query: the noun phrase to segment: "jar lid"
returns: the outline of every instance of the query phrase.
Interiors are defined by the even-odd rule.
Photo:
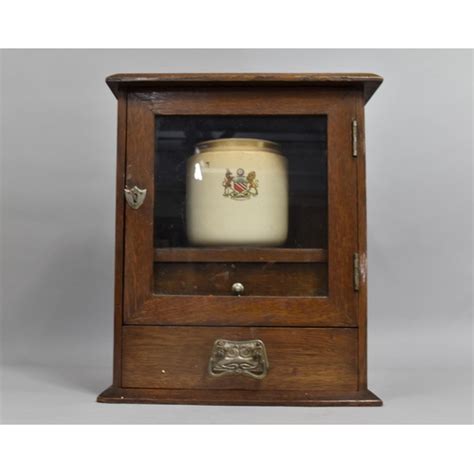
[[[273,152],[281,153],[281,149],[278,143],[266,140],[251,138],[225,138],[223,139],[217,139],[200,142],[196,144],[196,152],[198,153],[211,150],[229,150],[233,149],[244,150],[242,149],[251,150],[263,150]]]

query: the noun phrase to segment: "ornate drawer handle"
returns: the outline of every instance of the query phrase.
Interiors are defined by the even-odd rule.
[[[217,377],[228,374],[233,375],[246,375],[258,379],[263,379],[267,374],[269,368],[269,364],[264,343],[260,340],[233,341],[222,339],[217,339],[214,343],[209,363],[208,371],[211,376]]]
[[[138,209],[143,203],[145,199],[147,191],[146,189],[141,189],[134,185],[131,189],[126,186],[124,190],[125,197],[128,204],[132,209]]]

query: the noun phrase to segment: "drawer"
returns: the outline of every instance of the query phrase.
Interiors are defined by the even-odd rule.
[[[161,263],[155,264],[153,292],[158,295],[205,295],[228,296],[232,295],[232,285],[237,282],[244,284],[244,296],[326,296],[328,292],[328,282],[327,263],[229,263]]]
[[[311,328],[189,327],[128,326],[123,328],[122,388],[129,388],[274,390],[311,390],[315,391],[346,390],[357,391],[357,330],[348,328]],[[269,362],[266,368],[265,359]]]

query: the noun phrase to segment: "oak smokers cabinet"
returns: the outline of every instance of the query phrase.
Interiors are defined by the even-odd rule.
[[[99,402],[282,405],[381,405],[381,400],[367,389],[367,290],[364,107],[383,79],[375,74],[117,74],[106,79],[118,102],[118,133],[114,351],[113,384],[98,397]],[[245,245],[240,245],[238,236],[230,245],[197,245],[188,238],[187,221],[189,210],[189,161],[203,142],[226,140],[270,148],[286,160],[287,186],[277,186],[263,160],[245,161],[216,162],[211,153],[195,162],[200,189],[210,193],[207,209],[211,212],[195,220],[202,226],[211,226],[216,238],[236,223]],[[251,219],[257,206],[281,200],[287,208],[287,232],[277,245],[254,245],[243,237],[251,236],[263,219]],[[214,218],[225,203],[228,209],[219,219]],[[207,179],[207,167],[217,179]]]

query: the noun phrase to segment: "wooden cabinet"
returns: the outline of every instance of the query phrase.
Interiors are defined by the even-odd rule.
[[[381,405],[382,401],[367,389],[367,301],[364,106],[383,79],[373,74],[119,74],[106,80],[118,100],[118,132],[114,355],[114,383],[97,398],[100,402],[319,405]],[[217,234],[233,227],[246,237],[265,223],[265,213],[254,219],[258,206],[285,205],[287,220],[287,237],[282,245],[191,245],[189,235],[190,179],[199,180],[198,186],[209,194],[210,206],[197,216]],[[271,147],[286,160],[287,195],[281,199],[282,186],[272,186],[272,172],[256,154],[250,169],[248,144],[256,149]],[[225,141],[246,165],[226,165],[225,155],[199,154],[193,178],[188,162],[202,142]]]

